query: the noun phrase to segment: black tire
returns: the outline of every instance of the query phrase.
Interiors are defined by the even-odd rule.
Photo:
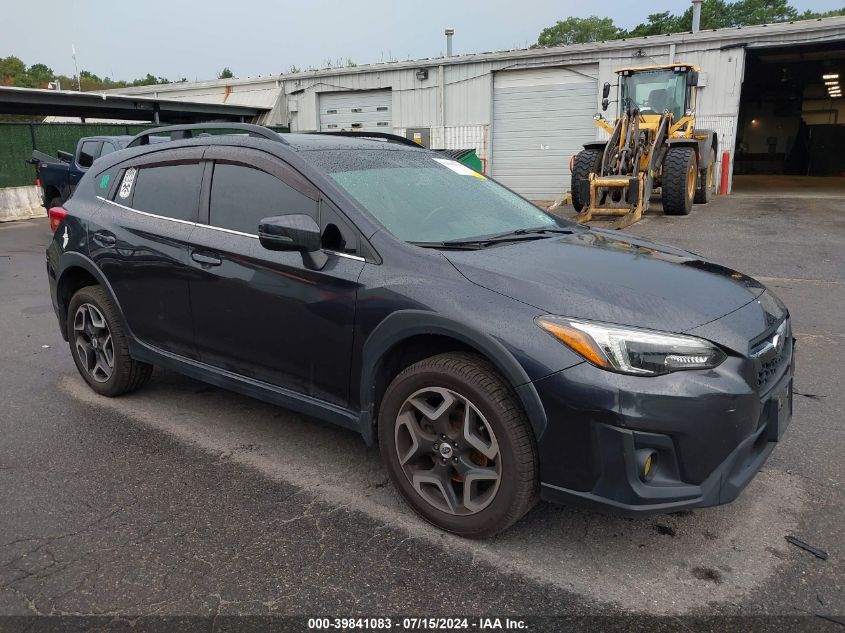
[[[584,149],[577,154],[574,161],[571,177],[571,195],[573,207],[578,213],[589,203],[589,199],[581,200],[579,183],[587,181],[589,174],[598,172],[600,168],[603,152],[595,149]]]
[[[511,526],[533,507],[538,497],[538,459],[535,438],[519,401],[512,389],[491,364],[476,354],[457,352],[438,355],[413,364],[396,376],[387,389],[380,407],[378,429],[381,455],[393,483],[414,511],[427,521],[443,530],[465,537],[480,538],[491,536]],[[482,456],[484,470],[498,469],[499,474],[493,491],[488,490],[486,505],[461,516],[437,508],[414,487],[400,457],[399,438],[404,425],[399,420],[400,412],[406,411],[410,401],[430,388],[440,389],[461,397],[474,408],[476,419],[472,424],[458,422],[452,459],[458,464],[459,460],[472,459],[476,465],[479,453],[463,441],[468,437],[459,430],[473,426],[470,434],[481,433],[487,428],[492,432],[486,437],[496,446],[495,464]],[[431,455],[422,455],[431,461],[431,470],[413,470],[424,475],[438,468],[449,470],[442,482],[465,493],[464,482],[469,480],[458,473],[459,467],[432,447]],[[446,425],[455,424],[454,420],[468,420],[459,409],[448,409],[444,417]],[[431,444],[420,441],[421,453],[427,453]],[[420,416],[420,427],[432,419]],[[441,435],[431,435],[436,447]]]
[[[664,160],[662,178],[662,200],[664,213],[668,215],[688,215],[692,208],[697,178],[697,163],[695,150],[690,147],[669,147]]]
[[[105,396],[114,397],[139,389],[149,380],[153,369],[152,365],[132,359],[129,354],[128,342],[124,333],[121,322],[111,301],[100,286],[88,286],[80,289],[73,296],[69,304],[67,320],[67,332],[69,344],[74,361],[82,377],[95,392]],[[111,337],[112,357],[111,374],[106,378],[100,372],[100,380],[90,371],[87,359],[82,357],[82,352],[77,342],[79,333],[75,327],[75,321],[79,310],[85,306],[93,306],[103,319]]]
[[[694,204],[705,204],[709,202],[712,196],[715,186],[715,151],[712,147],[709,151],[709,160],[708,167],[699,171],[698,186],[695,193]]]

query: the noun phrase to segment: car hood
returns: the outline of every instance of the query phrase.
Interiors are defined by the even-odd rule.
[[[475,251],[448,251],[444,253],[461,274],[474,283],[552,314],[680,333],[721,318],[754,300],[765,290],[764,286],[750,277],[680,249],[651,243],[628,235],[597,230],[583,230],[572,235],[511,243]]]

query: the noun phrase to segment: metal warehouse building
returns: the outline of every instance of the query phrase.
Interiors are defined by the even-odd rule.
[[[616,84],[613,70],[622,66],[690,62],[702,68],[698,99],[698,126],[718,131],[720,151],[729,151],[733,173],[824,175],[842,176],[845,170],[841,153],[835,149],[845,143],[845,128],[838,119],[845,115],[842,98],[831,96],[828,83],[833,76],[845,78],[845,16],[818,20],[658,36],[570,46],[482,53],[330,69],[254,79],[219,80],[119,90],[123,93],[272,107],[262,123],[290,126],[291,131],[346,130],[387,131],[422,140],[428,147],[452,149],[475,148],[490,175],[535,201],[554,199],[569,187],[569,159],[585,142],[599,136],[592,118],[600,109],[602,83]]]

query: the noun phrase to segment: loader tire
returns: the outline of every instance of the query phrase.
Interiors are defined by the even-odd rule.
[[[692,208],[698,176],[696,153],[692,147],[670,147],[666,154],[663,164],[662,185],[662,200],[664,213],[668,215],[688,215]]]
[[[715,186],[715,151],[712,147],[709,151],[709,160],[708,167],[699,171],[699,180],[694,199],[694,204],[705,204],[709,202],[713,193]]]
[[[589,174],[599,171],[603,152],[595,149],[584,149],[577,154],[575,158],[571,176],[571,193],[573,208],[580,213],[589,201],[589,199],[581,200],[580,183],[587,181]]]

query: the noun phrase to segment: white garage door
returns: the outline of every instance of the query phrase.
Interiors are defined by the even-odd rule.
[[[319,94],[320,131],[333,131],[350,130],[381,132],[392,132],[391,104],[392,98],[391,90],[381,90],[377,91],[356,91],[333,93],[323,93]]]
[[[570,185],[569,161],[571,156],[579,151],[584,143],[596,139],[596,130],[593,118],[597,108],[597,87],[598,65],[565,68],[536,69],[496,73],[494,80],[492,168],[493,177],[531,200],[551,200],[567,191]]]

